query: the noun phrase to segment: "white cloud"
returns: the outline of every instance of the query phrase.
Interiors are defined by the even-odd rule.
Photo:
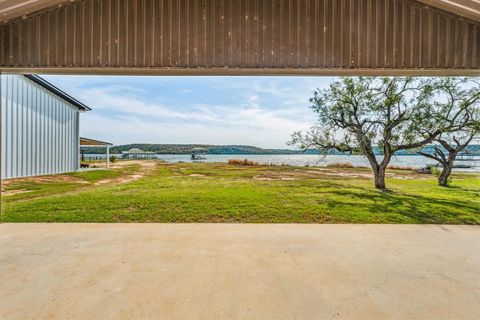
[[[214,120],[209,115],[204,112],[199,112],[195,111],[191,112],[177,112],[173,108],[157,103],[143,100],[142,96],[139,94],[135,94],[135,91],[119,87],[100,87],[98,88],[91,88],[83,90],[82,96],[86,97],[85,100],[88,105],[95,106],[95,109],[106,110],[111,111],[113,114],[118,113],[123,113],[148,116],[149,117],[160,117],[164,119],[191,120],[203,121]]]
[[[91,114],[84,114],[81,123],[82,135],[112,142],[116,144],[139,143],[163,143],[167,144],[176,143],[227,144],[237,144],[252,145],[267,148],[283,148],[290,135],[294,130],[307,129],[309,125],[285,122],[284,120],[274,119],[262,125],[248,120],[253,119],[263,119],[264,115],[252,114],[250,119],[245,113],[243,120],[235,125],[229,125],[224,127],[214,126],[199,122],[169,123],[158,124],[132,116],[128,117],[112,118]]]
[[[203,99],[197,97],[199,89],[194,87],[180,87],[178,81],[167,81],[159,77],[162,90],[137,83],[136,79],[124,79],[120,82],[105,78],[95,78],[91,83],[84,78],[77,80],[68,77],[65,87],[83,102],[93,107],[93,111],[81,115],[81,135],[111,142],[116,144],[137,143],[194,143],[217,144],[238,144],[253,145],[266,148],[285,148],[292,132],[298,130],[306,130],[314,123],[315,117],[308,108],[308,99],[311,93],[323,80],[304,78],[291,78],[287,81],[269,77],[248,79],[242,78],[209,78],[204,81],[209,83],[212,94]],[[159,85],[159,80],[155,79],[155,84]]]

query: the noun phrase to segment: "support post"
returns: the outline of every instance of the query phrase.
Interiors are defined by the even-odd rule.
[[[110,147],[111,146],[107,145],[106,161],[106,168],[109,169],[110,163],[109,149]]]

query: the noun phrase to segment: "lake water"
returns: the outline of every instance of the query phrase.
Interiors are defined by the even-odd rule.
[[[205,159],[204,162],[228,162],[229,159],[246,159],[257,162],[261,164],[266,164],[302,166],[326,166],[330,164],[343,163],[350,163],[355,166],[369,166],[368,160],[364,156],[358,155],[353,155],[349,156],[343,155],[330,155],[326,156],[318,155],[304,155],[298,154],[296,155],[204,155]],[[390,165],[400,166],[404,167],[421,168],[428,164],[434,164],[434,161],[421,156],[398,156],[391,159]],[[181,162],[191,162],[189,154],[161,154],[156,157],[170,163]],[[471,171],[480,172],[480,161],[477,161],[477,166],[470,169],[455,169],[459,171]],[[96,154],[94,155],[84,155],[87,156],[105,157],[105,155]],[[116,156],[121,159],[121,154]]]

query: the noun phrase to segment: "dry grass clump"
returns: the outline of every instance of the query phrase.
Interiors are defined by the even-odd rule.
[[[326,168],[327,167],[332,168],[354,168],[354,165],[352,163],[346,162],[344,163],[335,163],[327,164]]]
[[[258,166],[259,164],[260,163],[256,162],[246,159],[242,160],[238,159],[229,159],[228,162],[229,165],[233,165],[250,166]]]
[[[386,167],[388,168],[386,169],[397,170],[406,170],[410,171],[416,169],[410,166],[402,166],[394,165],[390,165]]]

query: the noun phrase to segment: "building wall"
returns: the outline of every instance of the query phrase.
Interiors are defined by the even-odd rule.
[[[1,175],[2,179],[76,171],[79,166],[79,111],[76,107],[57,96],[41,86],[21,75],[2,75],[1,76]]]

